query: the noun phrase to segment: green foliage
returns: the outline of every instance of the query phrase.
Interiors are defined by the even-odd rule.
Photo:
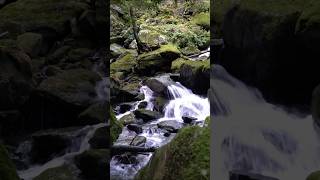
[[[119,135],[121,134],[123,126],[120,122],[118,122],[113,111],[111,107],[109,108],[110,118],[110,135],[112,143],[116,141]]]
[[[3,180],[19,180],[19,178],[16,171],[15,167],[11,160],[9,158],[8,153],[4,145],[0,144],[0,179]]]
[[[202,12],[198,14],[197,14],[192,18],[192,22],[206,29],[207,30],[211,29],[210,28],[210,15],[211,14]]]

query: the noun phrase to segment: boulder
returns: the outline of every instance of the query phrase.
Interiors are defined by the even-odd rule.
[[[52,179],[59,180],[76,180],[78,179],[74,172],[74,169],[70,166],[66,164],[64,164],[58,167],[50,168],[44,171],[33,179],[34,180],[48,180]]]
[[[119,123],[120,121],[123,125],[127,125],[136,123],[137,120],[136,119],[134,114],[132,113],[129,114],[124,116],[119,119]]]
[[[132,108],[132,103],[123,103],[119,105],[119,113],[124,113],[128,111]]]
[[[32,75],[31,60],[28,55],[21,51],[12,49],[8,49],[0,48],[0,96],[1,101],[0,102],[0,109],[6,109],[17,108],[24,104],[29,99],[33,86]]]
[[[142,126],[137,124],[131,124],[127,125],[128,130],[130,130],[136,132],[137,134],[141,134],[143,131]]]
[[[138,58],[137,62],[136,71],[141,74],[145,74],[149,75],[150,74],[154,74],[157,72],[162,71],[167,72],[170,70],[171,62],[179,57],[180,57],[180,52],[177,48],[177,47],[171,44],[167,44],[169,45],[163,45],[158,49],[154,51],[140,55]]]
[[[75,156],[75,163],[77,166],[81,171],[81,172],[86,178],[91,179],[100,180],[104,180],[109,178],[109,173],[108,168],[109,170],[110,155],[110,151],[107,149],[95,149],[93,150],[88,150],[79,155]]]
[[[181,129],[183,126],[183,124],[175,120],[165,120],[167,121],[162,121],[156,125],[161,129],[163,129],[171,133],[177,133],[179,129]]]
[[[68,52],[68,61],[72,63],[78,62],[90,57],[91,56],[93,56],[93,51],[91,49],[85,48],[76,48],[78,49],[73,49]]]
[[[154,31],[149,30],[145,29],[143,29],[139,31],[138,35],[142,43],[146,44],[149,47],[153,49],[159,48],[161,46],[159,45],[164,45],[168,43],[167,37],[166,36]]]
[[[138,107],[139,109],[143,109],[147,107],[148,106],[148,102],[147,101],[143,101],[139,103]]]
[[[119,57],[115,62],[111,63],[110,68],[110,73],[113,74],[117,72],[122,72],[126,74],[133,72],[133,70],[137,63],[136,61],[136,57],[132,54],[130,52]]]
[[[110,130],[110,127],[106,126],[100,128],[98,128],[95,132],[93,136],[89,141],[91,148],[96,149],[106,149],[110,147],[110,138],[109,134]]]
[[[10,160],[9,155],[7,150],[3,144],[0,144],[0,177],[5,180],[18,180],[20,179],[18,175],[14,165],[12,161]]]
[[[94,104],[89,107],[81,113],[79,115],[79,124],[88,125],[103,123],[107,121],[108,115],[108,108],[107,103],[98,103]]]
[[[30,55],[30,57],[37,57],[41,51],[44,45],[43,42],[43,38],[41,34],[28,32],[18,36],[17,39],[17,43],[20,49],[21,48],[26,54]]]
[[[163,112],[165,107],[169,102],[169,100],[163,97],[159,96],[155,98],[153,104],[154,102],[154,109],[158,111],[159,112]]]
[[[159,95],[161,95],[167,97],[168,95],[168,84],[166,84],[158,79],[156,78],[151,78],[146,81],[145,80],[145,85],[146,85],[154,92]]]
[[[210,129],[207,127],[202,128],[197,126],[191,126],[180,129],[176,136],[175,136],[171,142],[163,146],[156,150],[151,159],[145,167],[141,169],[135,177],[135,180],[156,180],[179,179],[186,179],[190,180],[199,179],[210,179]]]
[[[146,143],[147,140],[146,137],[142,136],[136,136],[132,141],[130,144],[130,145],[135,146],[139,146],[144,147]]]
[[[181,63],[180,70],[180,80],[181,84],[182,84],[188,88],[189,88],[194,92],[200,94],[206,94],[208,89],[210,88],[210,82],[209,84],[210,78],[210,63],[209,59],[204,61],[183,61],[179,63]]]
[[[187,116],[182,116],[182,120],[183,118],[184,123],[188,123],[189,124],[196,121],[198,119],[193,117]]]
[[[118,138],[122,131],[123,125],[117,120],[113,111],[110,106],[109,110],[110,116],[109,114],[110,120],[110,131],[111,143],[109,144],[113,144]]]
[[[153,111],[143,109],[139,109],[135,111],[134,112],[134,116],[135,114],[136,118],[141,119],[145,122],[146,122],[158,119],[162,117],[162,116],[159,112]]]

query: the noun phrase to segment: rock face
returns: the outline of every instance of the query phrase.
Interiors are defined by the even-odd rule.
[[[134,114],[139,120],[139,118],[143,120],[145,122],[151,121],[154,120],[161,118],[161,114],[159,112],[153,111],[143,109],[139,109],[135,111],[134,110]]]
[[[109,161],[110,155],[109,150],[105,149],[97,149],[95,150],[89,150],[75,157],[75,162],[77,166],[81,171],[83,175],[89,179],[104,180],[109,178],[109,170],[108,172],[109,166]]]
[[[9,49],[5,49],[0,47],[0,60],[1,58],[0,67],[0,98],[1,100],[0,105],[0,109],[6,109],[17,108],[24,104],[28,99],[31,93],[32,87],[32,83],[31,60],[28,55],[27,55],[21,51]]]
[[[226,10],[223,22],[222,33],[225,44],[221,58],[216,60],[216,63],[222,64],[229,72],[247,83],[256,87],[260,90],[268,100],[289,105],[309,105],[311,97],[312,91],[320,81],[317,77],[320,75],[316,65],[319,54],[319,46],[317,46],[319,35],[319,27],[315,25],[318,21],[319,10],[320,4],[316,1],[301,1],[297,0],[292,2],[284,2],[274,1],[270,2],[250,1],[242,1],[236,4],[230,5],[229,8],[220,8]],[[300,88],[296,88],[297,80],[303,80],[303,84]],[[228,1],[223,4],[228,4]]]
[[[21,179],[19,178],[15,169],[14,165],[10,159],[8,153],[3,144],[0,144],[0,177],[5,180],[17,180]]]
[[[210,155],[210,132],[208,127],[202,128],[195,126],[191,127],[187,127],[180,130],[176,136],[171,142],[164,146],[156,150],[156,151],[147,165],[136,175],[135,180],[156,180],[179,179],[189,180],[200,179],[209,179]]]

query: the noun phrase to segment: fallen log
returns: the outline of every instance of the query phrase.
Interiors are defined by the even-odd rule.
[[[156,147],[141,147],[137,146],[121,145],[113,145],[111,148],[111,152],[112,156],[119,154],[121,154],[125,152],[139,153],[142,152],[154,152],[156,149]]]

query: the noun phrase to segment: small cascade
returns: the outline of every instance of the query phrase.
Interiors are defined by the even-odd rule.
[[[300,180],[305,179],[312,172],[320,169],[320,139],[314,127],[313,121],[311,115],[299,116],[287,112],[275,105],[266,102],[260,92],[256,89],[247,86],[227,73],[227,72],[222,66],[214,65],[211,83],[211,89],[213,92],[211,98],[211,107],[213,118],[214,134],[212,143],[215,148],[214,155],[214,178],[221,180],[229,180],[229,171],[238,171],[248,173],[259,174],[276,178],[283,180]]]

